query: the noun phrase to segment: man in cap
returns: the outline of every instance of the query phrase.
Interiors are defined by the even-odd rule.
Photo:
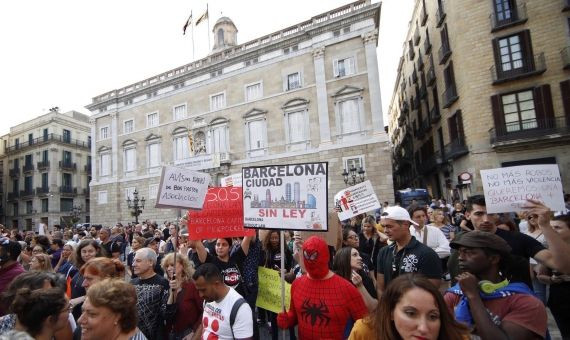
[[[160,264],[161,264],[163,256],[159,252],[159,246],[161,239],[158,237],[150,237],[145,240],[144,247],[147,248],[151,249],[157,256],[157,261],[155,262],[154,271],[158,274],[162,276],[164,275],[164,272]]]
[[[389,282],[401,274],[418,272],[424,275],[437,287],[439,287],[442,274],[441,262],[436,252],[432,249],[416,240],[410,233],[410,225],[418,225],[411,219],[407,210],[401,207],[396,206],[392,206],[385,209],[382,215],[381,223],[389,240],[393,242],[390,246],[382,248],[378,254],[377,267],[377,286],[378,298],[382,295],[384,289]]]
[[[307,274],[293,281],[291,289],[291,301],[289,311],[280,313],[277,318],[278,326],[283,329],[288,329],[298,324],[299,339],[343,339],[343,334],[348,321],[351,320],[355,321],[362,318],[368,313],[362,297],[359,292],[350,282],[335,274],[328,267],[330,253],[326,241],[313,235],[305,241],[302,247],[302,258]]]
[[[18,242],[12,241],[5,237],[0,237],[0,294],[3,293],[15,277],[26,271],[17,260],[21,252],[21,247]],[[7,310],[3,308],[9,306],[0,306],[0,316],[4,315]]]
[[[510,264],[510,256],[511,248],[505,240],[494,234],[482,231],[473,231],[467,233],[459,239],[451,242],[451,248],[458,250],[459,258],[459,268],[463,272],[456,277],[458,284],[449,289],[444,298],[450,310],[454,313],[457,320],[472,327],[473,333],[484,339],[534,339],[546,337],[547,318],[545,308],[541,301],[536,298],[525,284],[517,282],[512,283],[508,281]]]

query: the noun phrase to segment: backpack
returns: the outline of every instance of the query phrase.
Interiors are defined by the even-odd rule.
[[[233,330],[233,324],[234,326],[236,316],[239,309],[246,301],[244,298],[239,298],[239,299],[235,301],[232,307],[230,314],[230,328],[232,333],[232,337],[235,339],[234,333]]]

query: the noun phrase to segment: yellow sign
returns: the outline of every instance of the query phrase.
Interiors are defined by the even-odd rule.
[[[277,313],[282,312],[281,301],[281,282],[280,273],[275,270],[263,267],[258,267],[258,272],[259,286],[256,304],[258,307]],[[291,293],[291,284],[285,282],[285,296],[286,310],[289,310]]]

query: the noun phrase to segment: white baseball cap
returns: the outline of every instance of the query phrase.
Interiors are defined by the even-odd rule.
[[[407,221],[417,226],[418,224],[411,219],[409,212],[405,209],[399,206],[390,206],[386,208],[385,208],[383,212],[381,217],[386,219],[390,219],[400,221]]]

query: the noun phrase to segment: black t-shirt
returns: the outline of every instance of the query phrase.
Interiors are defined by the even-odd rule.
[[[274,269],[275,267],[280,268],[281,266],[281,254],[280,249],[276,251],[264,251],[261,253],[259,265],[268,268]],[[290,251],[286,247],[285,252],[285,257],[284,262],[286,271],[289,271],[293,266],[293,257]]]
[[[246,257],[245,253],[240,246],[230,257],[228,262],[221,261],[218,257],[207,253],[206,263],[212,263],[216,265],[220,270],[223,278],[226,285],[235,289],[240,295],[245,296],[245,288],[243,282],[243,278],[242,274],[243,270],[243,264]]]
[[[379,252],[385,245],[385,243],[382,243],[378,237],[367,239],[366,238],[363,233],[360,233],[359,238],[359,248],[358,248],[360,255],[365,254],[369,255],[370,259],[372,262],[372,268],[376,268],[377,264],[377,259]]]
[[[528,285],[532,290],[532,286],[529,267],[529,259],[534,257],[538,252],[546,248],[539,242],[533,238],[523,233],[506,231],[501,229],[497,229],[495,234],[505,240],[513,250],[511,252],[512,260],[511,264],[508,269],[510,276],[509,280],[512,282],[522,282]],[[448,266],[453,282],[455,282],[454,278],[459,274],[458,263],[458,252],[453,250],[448,262]],[[467,232],[463,232],[456,235],[456,240],[458,240]]]
[[[401,274],[408,273],[419,273],[431,279],[441,279],[442,273],[441,261],[435,251],[427,246],[419,242],[412,236],[410,242],[402,249],[396,252],[397,248],[396,243],[381,249],[378,256],[377,267],[377,274],[384,274],[384,285],[387,286],[390,281]]]
[[[148,339],[158,339],[164,337],[164,324],[163,319],[167,309],[172,309],[175,311],[176,304],[166,305],[169,294],[169,282],[162,276],[156,274],[148,279],[134,278],[130,283],[134,285],[137,293],[137,312],[139,316],[138,321],[138,327]]]

